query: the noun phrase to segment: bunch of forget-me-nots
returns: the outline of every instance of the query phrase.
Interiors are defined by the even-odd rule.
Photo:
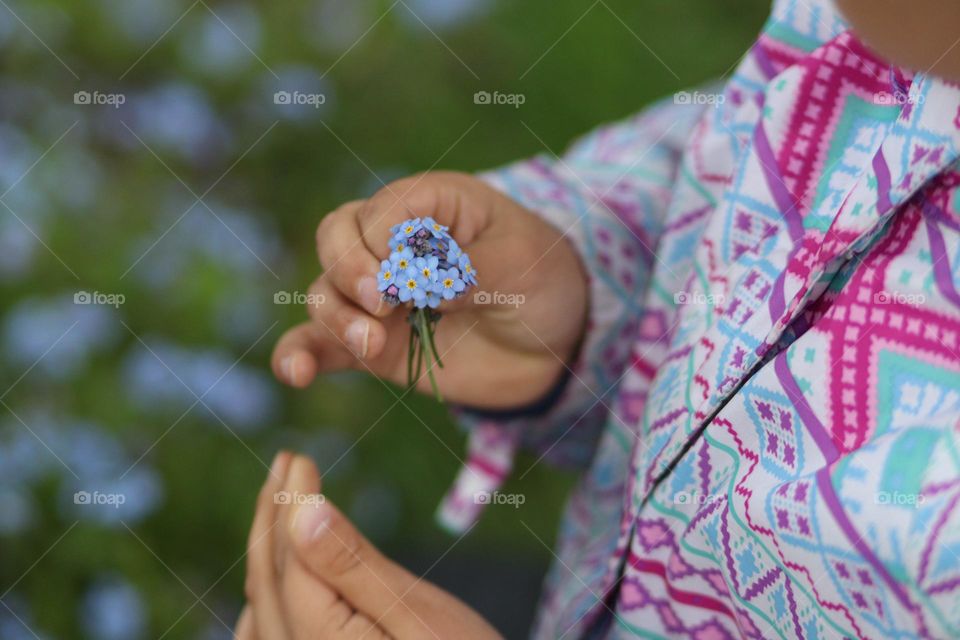
[[[409,342],[407,372],[409,385],[414,385],[419,378],[424,362],[434,392],[439,400],[440,394],[432,369],[433,363],[442,368],[443,364],[435,346],[434,333],[441,314],[437,309],[444,300],[451,300],[465,294],[469,287],[476,285],[476,274],[468,256],[450,235],[448,228],[429,217],[409,219],[391,228],[390,257],[382,262],[378,277],[378,288],[384,300],[393,305],[406,304],[411,307],[407,320],[411,327]]]

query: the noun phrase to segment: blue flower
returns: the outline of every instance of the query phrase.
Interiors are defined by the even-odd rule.
[[[440,224],[431,217],[427,217],[422,220],[422,226],[427,230],[435,237],[439,239],[447,239],[451,237],[448,232],[449,227]]]
[[[378,290],[382,292],[395,283],[397,273],[394,268],[394,264],[389,260],[383,260],[381,263],[381,268],[377,275],[378,283]]]
[[[437,292],[433,291],[429,291],[426,296],[425,301],[425,305],[431,308],[437,308],[440,304],[442,300],[441,296]],[[422,308],[423,305],[417,304],[418,307]]]
[[[415,304],[426,299],[427,288],[429,284],[414,267],[410,267],[402,275],[398,276],[397,283],[399,290],[398,297],[401,302],[408,302],[413,300]]]
[[[466,253],[461,253],[458,260],[458,264],[463,280],[466,284],[472,285],[476,285],[476,272],[472,266],[469,257]]]
[[[428,256],[415,259],[414,266],[420,276],[422,276],[429,284],[436,283],[438,276],[438,271],[439,259],[435,256]]]
[[[413,237],[419,230],[423,228],[423,224],[420,218],[414,218],[403,222],[401,224],[391,228],[391,231],[394,235],[394,239]]]
[[[466,286],[464,282],[460,277],[459,269],[455,268],[449,269],[440,269],[438,276],[438,281],[435,288],[436,292],[444,299],[449,300],[455,297],[464,290]]]
[[[395,251],[391,254],[389,259],[395,272],[400,273],[406,271],[409,267],[413,266],[415,255],[411,248],[406,246],[398,251]]]
[[[448,245],[446,255],[447,262],[451,265],[455,265],[459,264],[460,257],[463,255],[463,251],[456,242],[451,237],[448,241]]]

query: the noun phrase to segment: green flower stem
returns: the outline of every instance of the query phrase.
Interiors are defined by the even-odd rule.
[[[438,321],[439,321],[439,314],[436,314],[433,320],[427,324],[428,330],[427,332],[430,349],[432,350],[433,357],[439,367],[443,368],[443,364],[434,340],[435,329]],[[422,310],[426,317],[427,311]]]
[[[434,345],[433,332],[430,323],[427,318],[427,313],[425,309],[417,309],[416,314],[417,330],[419,334],[419,350],[423,355],[426,365],[427,373],[434,393],[438,401],[443,402],[433,371],[433,361],[439,362],[439,358],[436,353]]]

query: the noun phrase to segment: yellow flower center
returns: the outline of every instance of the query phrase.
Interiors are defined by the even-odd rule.
[[[407,281],[406,285],[408,289],[412,290],[416,289],[417,285],[415,279],[411,279]]]
[[[472,266],[468,264],[465,267],[465,272],[468,273],[472,273]]]
[[[393,277],[392,272],[388,271],[385,271],[383,275],[383,279],[386,281],[390,281]]]
[[[437,223],[436,222],[433,226],[433,228],[435,231],[439,231],[441,229],[441,225],[440,225]]]
[[[412,225],[408,225],[404,230],[408,234],[413,232],[413,227]]]
[[[398,252],[402,251],[404,247],[404,244],[402,243],[398,243],[395,250]]]
[[[451,288],[453,284],[453,280],[450,278],[446,278],[443,283],[445,288]]]
[[[428,267],[424,267],[426,268],[423,268],[422,272],[424,276],[429,278],[431,273],[430,269]]]
[[[398,266],[402,269],[406,269],[408,266],[408,261],[405,259],[400,259],[398,262]]]

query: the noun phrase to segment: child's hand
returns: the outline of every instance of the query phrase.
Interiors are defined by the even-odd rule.
[[[236,628],[236,640],[381,640],[385,638],[408,640],[459,638],[466,640],[492,640],[501,636],[475,612],[448,593],[414,576],[379,553],[332,504],[319,503],[319,476],[313,463],[305,457],[280,453],[260,494],[248,545],[246,592],[248,602]],[[290,503],[279,505],[275,495],[291,496]]]
[[[441,393],[450,401],[485,408],[509,408],[534,402],[549,390],[576,349],[585,324],[587,288],[579,258],[560,232],[527,210],[471,175],[438,171],[396,181],[367,200],[349,202],[324,217],[317,231],[317,249],[323,273],[311,286],[310,320],[289,330],[277,343],[271,364],[278,379],[297,387],[306,387],[320,373],[349,368],[364,370],[401,384],[406,384],[408,333],[405,311],[381,302],[376,279],[381,260],[387,258],[391,226],[411,217],[433,217],[446,226],[470,257],[478,275],[478,285],[468,296],[440,305],[445,317],[437,327],[436,344],[445,367],[434,369]],[[430,390],[425,374],[417,385],[420,390]]]

